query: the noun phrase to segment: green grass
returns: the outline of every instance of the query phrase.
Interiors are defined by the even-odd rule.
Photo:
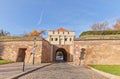
[[[84,35],[79,38],[83,39],[120,39],[120,35]]]
[[[113,30],[115,31],[86,31],[80,34],[79,37],[79,38],[84,39],[120,39],[120,30],[115,30],[117,31]]]
[[[37,40],[42,40],[42,38],[38,36],[0,36],[0,41],[33,41],[34,39],[35,37],[36,39]]]
[[[106,72],[111,74],[120,76],[120,65],[89,65],[92,67],[99,70]]]
[[[0,65],[3,64],[13,63],[13,61],[9,60],[0,60]]]

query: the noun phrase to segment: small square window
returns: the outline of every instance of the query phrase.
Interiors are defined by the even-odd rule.
[[[65,38],[65,41],[67,41],[67,38]]]
[[[51,41],[53,41],[53,38],[51,38]]]
[[[59,38],[55,38],[55,41],[59,40],[57,39]]]
[[[70,42],[72,40],[70,37]]]

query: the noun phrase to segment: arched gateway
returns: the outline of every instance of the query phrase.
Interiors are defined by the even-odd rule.
[[[53,55],[52,60],[55,61],[72,61],[73,57],[72,59],[74,50],[73,46],[74,48],[74,42],[75,32],[73,31],[67,30],[63,28],[59,28],[58,30],[50,30],[48,33],[48,41],[49,41],[52,46],[53,44]]]
[[[66,62],[67,60],[67,53],[65,49],[63,48],[58,48],[55,54],[56,60],[56,62],[63,61],[61,62]]]

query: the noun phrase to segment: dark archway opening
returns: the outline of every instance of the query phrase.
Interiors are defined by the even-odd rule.
[[[55,57],[56,57],[56,62],[66,62],[67,60],[67,53],[65,49],[64,48],[61,48],[57,49]]]
[[[26,53],[25,52],[27,48],[19,48],[18,54],[16,62],[24,62]]]

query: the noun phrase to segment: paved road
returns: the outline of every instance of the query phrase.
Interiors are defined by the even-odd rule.
[[[18,74],[23,73],[22,69],[23,67],[23,63],[10,63],[12,64],[8,64],[0,65],[0,79],[4,79],[8,78],[9,79],[9,77],[16,75],[15,76]],[[43,63],[41,64],[36,64],[34,65],[30,64],[26,64],[25,69],[25,71],[28,71],[36,68],[41,67],[45,65],[49,64],[51,63]]]
[[[31,73],[23,76],[24,77],[18,78],[20,79],[108,79],[103,76],[89,69],[87,69],[82,66],[75,66],[65,63],[56,63],[58,64],[54,64],[38,70]]]

